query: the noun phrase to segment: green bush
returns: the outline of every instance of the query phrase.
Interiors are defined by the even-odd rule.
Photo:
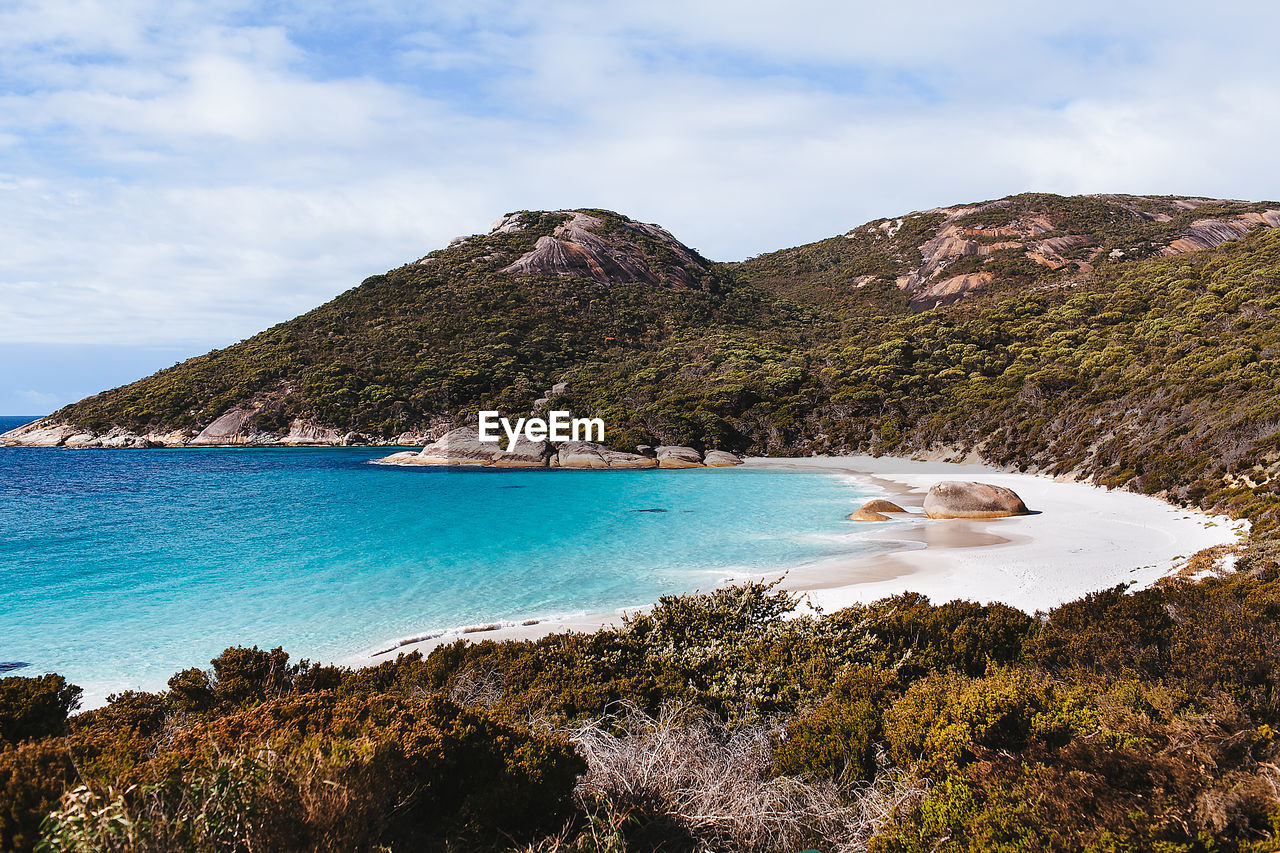
[[[0,679],[0,744],[15,744],[25,740],[45,737],[62,733],[69,713],[80,705],[81,688],[67,683],[61,675],[47,674],[36,677],[8,677]]]

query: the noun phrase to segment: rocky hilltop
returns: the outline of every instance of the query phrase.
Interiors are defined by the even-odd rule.
[[[560,372],[613,346],[647,346],[675,328],[716,323],[726,311],[745,317],[757,306],[737,292],[722,265],[711,262],[661,228],[600,210],[510,213],[496,221],[487,234],[456,238],[448,247],[366,282],[318,309],[226,349],[212,352],[129,385],[91,397],[1,437],[6,444],[81,447],[422,444],[444,435],[468,405],[497,405],[527,411],[539,376],[554,384]],[[768,322],[768,308],[757,319]]]
[[[866,223],[837,238],[761,256],[739,265],[739,270],[756,280],[789,279],[789,290],[834,277],[853,289],[886,282],[901,290],[915,309],[942,308],[997,283],[1026,284],[1037,280],[1092,273],[1097,265],[1124,263],[1151,257],[1166,257],[1207,249],[1244,237],[1255,228],[1280,228],[1280,204],[1227,201],[1213,199],[1108,195],[1068,197],[1028,194],[982,203],[933,209]]]

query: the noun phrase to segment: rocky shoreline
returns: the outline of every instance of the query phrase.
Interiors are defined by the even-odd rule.
[[[573,441],[555,444],[548,441],[534,442],[521,438],[509,453],[499,444],[479,441],[475,428],[459,427],[443,433],[406,432],[385,440],[353,432],[345,433],[296,419],[287,434],[246,432],[242,428],[251,413],[232,410],[198,432],[187,430],[139,433],[117,427],[100,433],[67,423],[41,419],[0,435],[0,445],[20,447],[63,447],[75,449],[137,449],[246,447],[394,447],[421,446],[423,450],[403,451],[374,461],[380,464],[411,466],[474,465],[503,468],[664,469],[735,466],[742,463],[740,456],[716,449],[702,452],[686,446],[639,447],[636,453],[618,452],[595,442]]]
[[[409,466],[433,466],[476,465],[499,468],[648,469],[652,468],[671,469],[706,467],[728,467],[742,464],[741,458],[725,451],[709,450],[704,453],[687,446],[639,446],[636,453],[616,451],[594,442],[572,441],[556,444],[549,441],[531,441],[522,437],[508,450],[498,443],[480,441],[476,429],[459,426],[420,450],[396,453],[374,461],[379,464]]]
[[[358,446],[384,446],[393,447],[423,445],[432,441],[431,432],[411,431],[388,438],[377,438],[355,432],[344,432],[299,419],[293,420],[287,433],[264,433],[241,430],[248,415],[234,410],[222,416],[200,431],[180,429],[140,433],[117,426],[102,432],[63,422],[41,419],[0,435],[0,445],[34,447],[103,448],[252,447],[285,447],[304,446],[327,447]]]

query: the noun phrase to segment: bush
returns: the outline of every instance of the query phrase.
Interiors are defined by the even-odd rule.
[[[61,675],[47,674],[37,677],[7,677],[0,680],[0,743],[15,744],[25,740],[45,737],[62,733],[69,713],[79,706],[81,689],[66,682]]]

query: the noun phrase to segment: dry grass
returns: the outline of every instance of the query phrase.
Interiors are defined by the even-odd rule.
[[[772,776],[770,731],[758,726],[730,730],[708,714],[680,706],[666,706],[654,717],[632,708],[619,717],[580,726],[570,733],[590,768],[576,791],[583,808],[597,813],[604,804],[612,815],[629,815],[654,832],[719,850],[772,851],[818,845],[830,851],[860,851],[885,820],[924,793],[924,784],[898,771],[888,771],[871,783],[843,790],[830,780]],[[661,840],[650,837],[643,846],[662,846]]]

